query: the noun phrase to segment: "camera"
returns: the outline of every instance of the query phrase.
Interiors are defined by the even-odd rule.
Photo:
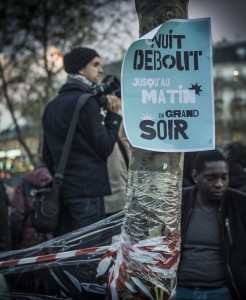
[[[97,97],[101,105],[105,108],[107,103],[107,95],[111,94],[116,96],[120,98],[121,97],[120,82],[118,78],[114,76],[108,76],[110,77],[106,77],[102,82],[102,83],[95,85],[92,87],[92,91]]]

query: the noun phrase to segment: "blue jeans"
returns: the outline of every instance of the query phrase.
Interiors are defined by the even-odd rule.
[[[182,287],[178,286],[176,292],[177,292],[175,300],[232,300],[232,298],[230,295],[229,289],[225,287],[219,288],[213,288],[209,289],[203,288],[190,288]]]
[[[105,214],[104,203],[103,197],[82,197],[80,198],[74,198],[63,200],[62,204],[57,228],[54,234],[55,237],[60,236],[69,232],[79,229],[97,222],[105,218]]]

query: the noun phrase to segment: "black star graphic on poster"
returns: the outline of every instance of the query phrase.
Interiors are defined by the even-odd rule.
[[[188,89],[193,90],[196,92],[194,93],[200,96],[200,92],[202,91],[201,88],[201,84],[200,86],[196,83],[197,84],[192,84],[191,83],[192,87]]]

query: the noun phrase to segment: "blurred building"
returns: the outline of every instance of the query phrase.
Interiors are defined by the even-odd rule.
[[[10,178],[24,172],[32,171],[34,167],[30,162],[29,158],[24,148],[20,143],[17,137],[16,130],[12,127],[11,127],[0,132],[0,178]],[[39,136],[31,123],[26,123],[25,125],[21,125],[20,128],[22,135],[22,137],[28,147],[31,151],[35,158],[38,154],[39,144]]]
[[[246,133],[245,129],[246,121],[246,41],[235,43],[222,42],[213,47],[214,75],[214,91],[215,101],[216,143],[218,147],[232,141],[240,141],[244,142],[246,139]]]

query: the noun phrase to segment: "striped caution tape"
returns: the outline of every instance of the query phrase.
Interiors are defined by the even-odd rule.
[[[13,266],[29,264],[38,263],[55,260],[73,257],[78,256],[84,254],[99,252],[99,251],[104,250],[106,251],[109,247],[110,246],[105,246],[101,247],[96,247],[88,248],[77,250],[70,251],[53,254],[49,254],[40,256],[17,259],[4,261],[0,261],[0,268],[8,267]]]

